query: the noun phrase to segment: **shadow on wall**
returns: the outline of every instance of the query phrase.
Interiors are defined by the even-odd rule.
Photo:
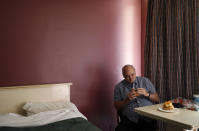
[[[92,66],[87,69],[87,73],[89,81],[88,94],[87,93],[89,99],[88,100],[89,105],[88,106],[86,110],[87,113],[86,114],[88,118],[89,119],[100,128],[104,131],[114,131],[115,123],[116,123],[115,116],[115,110],[113,106],[113,91],[115,83],[113,83],[111,72],[105,67],[96,66]]]

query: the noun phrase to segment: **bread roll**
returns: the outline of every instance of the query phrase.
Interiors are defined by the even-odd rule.
[[[174,107],[171,101],[166,101],[165,103],[164,101],[163,108],[165,110],[173,110],[174,108]]]

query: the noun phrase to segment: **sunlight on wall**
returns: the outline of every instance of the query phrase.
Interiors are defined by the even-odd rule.
[[[119,49],[118,47],[119,55],[119,63],[118,65],[120,70],[122,66],[126,64],[131,64],[135,66],[137,75],[141,75],[141,1],[139,0],[123,0],[122,5],[120,17],[119,21],[119,26],[120,30],[118,35],[119,37]],[[121,78],[123,76],[120,76],[120,80]]]
[[[133,63],[133,36],[132,38],[133,34],[133,19],[132,6],[126,6],[128,7],[124,8],[123,12],[123,16],[122,21],[123,19],[122,29],[122,33],[123,31],[121,38],[122,36],[122,43],[123,43],[121,48],[122,48],[124,54],[121,56],[123,56],[122,59],[122,63],[134,64]]]

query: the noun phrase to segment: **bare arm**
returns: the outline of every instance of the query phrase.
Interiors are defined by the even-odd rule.
[[[149,95],[149,92],[148,95],[147,95],[151,101],[155,102],[159,102],[160,100],[160,99],[157,93],[154,93]]]
[[[130,101],[128,98],[128,96],[125,100],[121,101],[116,101],[115,100],[114,105],[117,110],[121,110],[124,106],[125,108],[125,104],[126,106]]]
[[[115,100],[114,105],[117,110],[120,110],[127,105],[130,101],[134,99],[138,96],[143,95],[147,97],[152,101],[155,102],[159,102],[159,97],[157,93],[151,93],[151,94],[147,92],[144,88],[139,88],[138,87],[137,92],[133,90],[130,92],[129,93],[127,98],[122,101],[116,101]]]
[[[135,98],[136,98],[136,92],[132,91],[130,93],[129,91],[128,97],[122,101],[116,101],[115,100],[114,105],[117,110],[120,110],[124,107],[132,100]]]
[[[151,94],[147,92],[144,88],[138,88],[137,92],[138,92],[139,95],[143,95],[147,97],[152,101],[155,102],[159,102],[159,97],[157,93],[151,93]]]

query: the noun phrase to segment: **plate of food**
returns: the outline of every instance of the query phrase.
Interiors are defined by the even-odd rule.
[[[161,107],[159,107],[158,110],[163,112],[172,113],[177,111],[179,109],[175,108],[171,110],[166,110]]]
[[[165,102],[164,102],[163,106],[158,108],[159,111],[170,113],[175,112],[179,109],[175,108],[174,107],[171,101],[167,101]]]

